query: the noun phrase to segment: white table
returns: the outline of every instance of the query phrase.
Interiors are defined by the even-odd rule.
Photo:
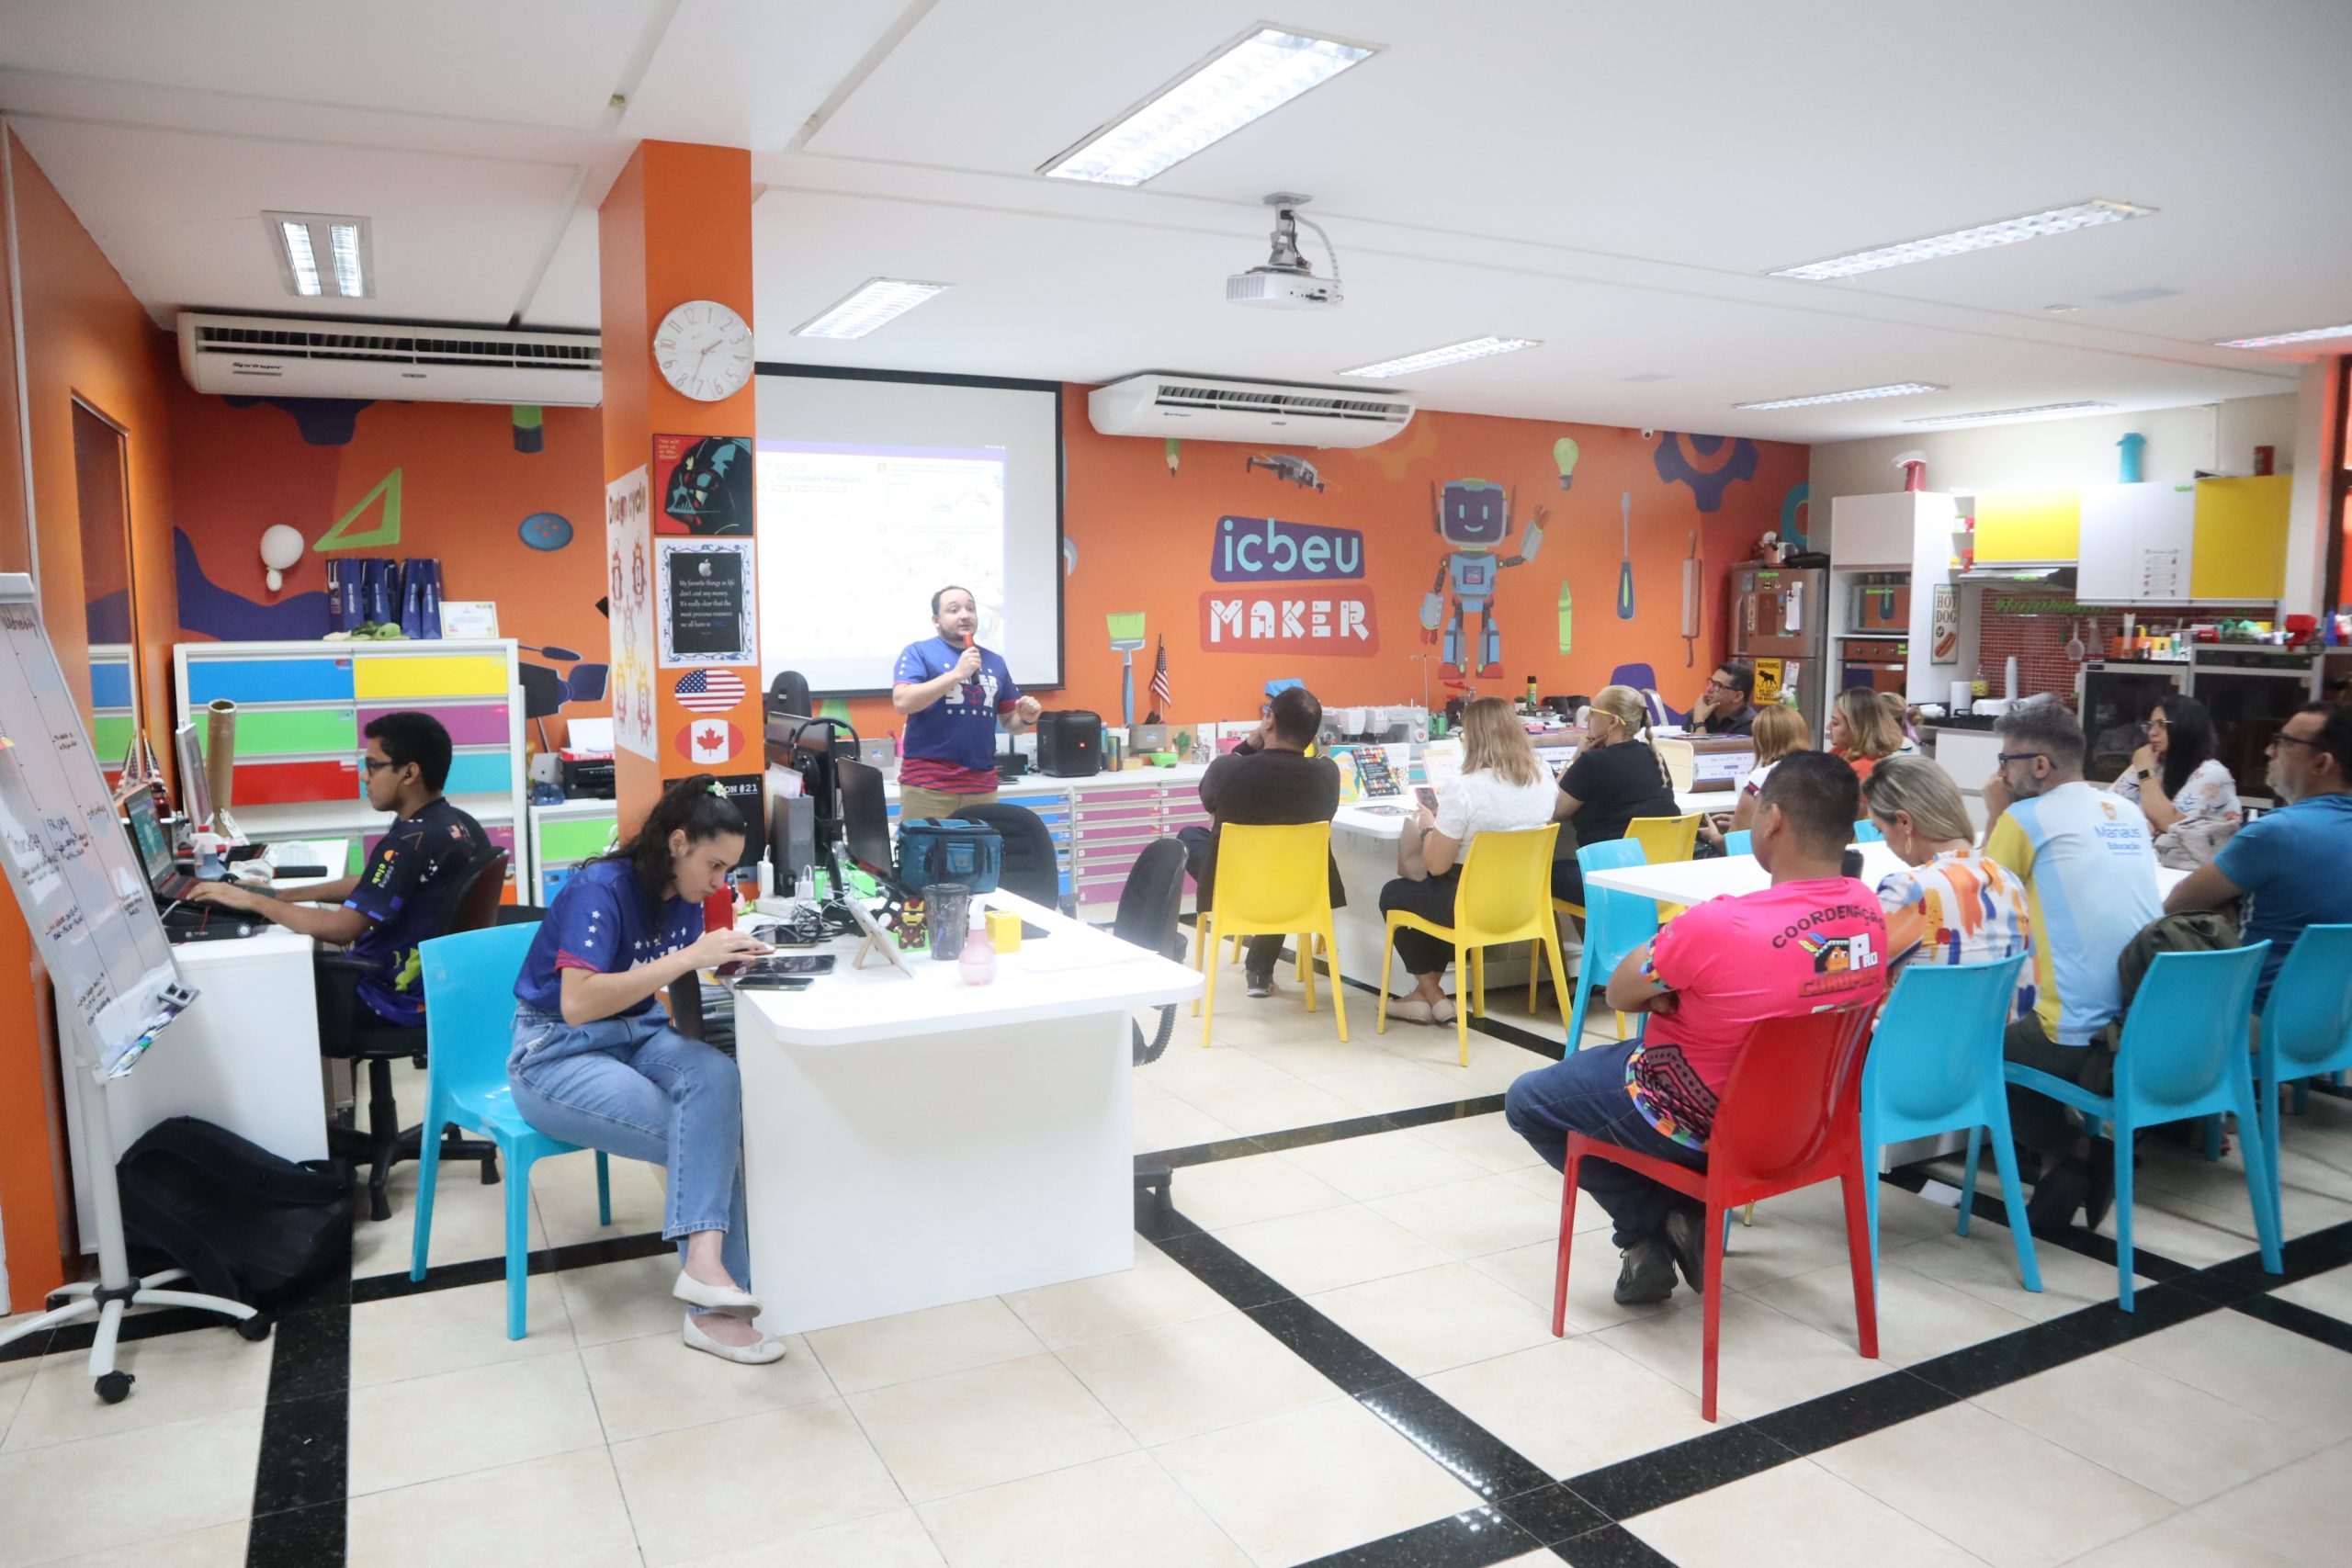
[[[800,1332],[1128,1269],[1133,1261],[1131,1013],[1140,1008],[1191,999],[1203,988],[1198,973],[1001,891],[983,899],[1051,933],[999,956],[996,980],[983,988],[964,986],[956,964],[906,953],[911,977],[876,960],[853,971],[854,939],[836,940],[837,970],[804,991],[737,993],[737,1057],[741,1076],[751,1253],[768,1333]]]
[[[1589,884],[1664,902],[1689,905],[1722,896],[1736,896],[1760,891],[1770,886],[1770,877],[1753,854],[1592,872],[1586,877]],[[1882,841],[1860,845],[1863,862],[1861,880],[1874,888],[1883,877],[1905,865]],[[2158,865],[2155,875],[2158,896],[2166,895],[2188,874]]]

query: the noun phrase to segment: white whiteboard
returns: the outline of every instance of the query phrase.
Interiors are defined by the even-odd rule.
[[[181,982],[141,868],[134,859],[81,717],[44,629],[30,578],[0,573],[0,859],[56,989],[61,1021],[96,1077],[106,1078],[126,1074],[161,1029],[195,998]]]

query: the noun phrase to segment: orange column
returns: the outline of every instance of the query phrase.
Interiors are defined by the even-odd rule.
[[[668,780],[707,772],[755,786],[763,772],[755,570],[749,521],[749,463],[741,476],[742,535],[688,533],[664,511],[669,467],[705,437],[741,437],[746,460],[754,430],[754,396],[749,377],[729,394],[707,401],[678,390],[662,374],[657,343],[665,319],[680,306],[712,302],[750,328],[753,274],[750,153],[745,150],[660,141],[641,142],[603,201],[599,213],[605,471],[608,486],[606,520],[619,818],[625,832],[640,821]],[[676,555],[683,574],[703,574],[690,592],[704,613],[715,604],[707,568],[742,572],[749,662],[730,662],[706,653],[665,651],[664,558]],[[690,706],[679,701],[677,687],[697,670],[704,677]],[[691,356],[703,367],[727,359],[731,342],[723,340],[712,354]],[[697,321],[727,322],[720,311],[695,311]],[[627,484],[645,469],[641,490]]]

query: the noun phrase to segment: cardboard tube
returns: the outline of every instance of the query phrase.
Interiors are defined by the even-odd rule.
[[[217,699],[209,704],[205,713],[206,737],[205,770],[213,809],[216,814],[232,807],[232,797],[236,704],[229,699]]]

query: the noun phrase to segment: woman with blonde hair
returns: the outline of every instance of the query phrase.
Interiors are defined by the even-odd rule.
[[[1552,816],[1556,820],[1573,824],[1574,844],[1555,860],[1552,882],[1554,897],[1573,903],[1583,903],[1582,871],[1572,847],[1622,839],[1634,818],[1679,815],[1667,767],[1650,744],[1649,709],[1640,693],[1626,685],[1610,685],[1595,695],[1584,718],[1585,735],[1574,761],[1560,779]]]
[[[1405,830],[1407,851],[1417,848],[1424,876],[1401,875],[1385,886],[1378,903],[1382,911],[1407,910],[1441,924],[1451,924],[1463,859],[1478,832],[1538,829],[1553,819],[1554,786],[1517,716],[1504,700],[1491,697],[1475,700],[1465,707],[1462,728],[1464,748],[1463,772],[1441,792],[1436,812],[1421,807]],[[1451,946],[1417,931],[1399,930],[1395,937],[1397,954],[1416,981],[1415,990],[1390,1002],[1391,1015],[1423,1023],[1452,1023],[1455,1008],[1439,985],[1452,956]]]
[[[1880,761],[1861,786],[1866,811],[1905,869],[1890,874],[1877,887],[1887,927],[1887,962],[1953,964],[1995,961],[2033,952],[2028,895],[2017,874],[1976,850],[1974,831],[1958,787],[1938,764],[1923,757],[1895,757]],[[2035,965],[2023,966],[2010,1018],[2025,1016],[2036,998]]]
[[[1892,723],[1875,691],[1865,687],[1850,687],[1838,694],[1831,705],[1825,734],[1832,754],[1849,762],[1860,781],[1866,784],[1878,763],[1902,750],[1903,739],[1899,729]]]
[[[1720,847],[1725,833],[1752,828],[1763,784],[1778,762],[1792,752],[1811,750],[1810,735],[1800,710],[1787,705],[1771,704],[1758,709],[1752,727],[1755,763],[1743,782],[1733,811],[1725,818],[1719,816],[1702,820],[1700,830],[1702,839]]]

